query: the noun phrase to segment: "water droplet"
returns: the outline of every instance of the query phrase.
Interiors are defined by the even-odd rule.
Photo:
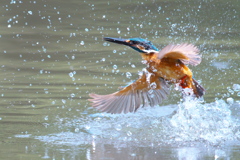
[[[150,84],[150,88],[152,89],[156,89],[157,88],[157,84],[154,82]]]
[[[175,28],[177,25],[178,24],[172,24],[172,28]]]
[[[71,72],[70,71],[69,75],[71,78],[75,75]]]
[[[90,30],[87,28],[85,28],[85,31],[88,32]]]
[[[232,87],[234,91],[240,91],[240,85],[238,84],[233,84],[233,87]]]
[[[107,46],[108,44],[109,43],[105,42],[104,41],[103,46]]]
[[[147,64],[147,60],[142,60],[142,62],[141,60],[142,64]]]
[[[128,136],[132,136],[132,132],[130,131],[128,131],[127,134]]]
[[[79,128],[75,128],[75,132],[79,132]]]
[[[131,153],[130,155],[133,157],[137,156],[136,155],[136,153]]]
[[[135,68],[137,67],[133,64],[131,64],[132,69],[133,68]]]
[[[117,69],[118,68],[117,65],[113,65],[113,69]]]
[[[240,92],[238,92],[237,95],[238,96],[240,97]]]
[[[81,40],[80,45],[84,45],[85,44],[83,40],[82,42]]]
[[[67,100],[62,99],[62,103],[64,103],[65,105],[66,101]]]
[[[46,116],[45,115],[44,120],[48,120],[48,116]]]
[[[31,15],[33,14],[32,11],[28,11],[28,14]]]
[[[86,125],[85,128],[86,130],[90,130],[88,129],[92,128],[88,125]]]
[[[71,95],[72,98],[76,96],[75,95],[73,92]]]
[[[11,0],[10,4],[16,4],[16,1],[15,0]]]
[[[122,127],[120,124],[117,124],[115,127],[116,130],[119,131],[123,128]]]
[[[12,18],[11,18],[6,22],[10,23],[12,20]]]
[[[231,98],[227,98],[227,101],[230,105],[234,103],[234,99],[230,97]]]
[[[126,77],[129,78],[133,75],[129,72],[126,72]]]
[[[229,93],[234,94],[234,90],[230,89],[230,88],[229,86],[228,91]]]

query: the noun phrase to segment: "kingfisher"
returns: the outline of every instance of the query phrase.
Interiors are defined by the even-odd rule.
[[[88,95],[93,99],[89,99],[92,103],[93,107],[100,111],[109,113],[116,114],[132,112],[136,112],[139,108],[147,106],[151,106],[152,107],[160,104],[169,94],[169,88],[170,84],[176,84],[181,90],[184,94],[191,95],[197,98],[203,97],[205,90],[193,77],[192,71],[189,69],[188,65],[197,66],[201,61],[201,57],[199,54],[199,49],[194,45],[185,43],[176,45],[172,44],[168,45],[159,51],[150,41],[140,38],[131,38],[127,39],[106,37],[103,39],[106,41],[124,45],[128,46],[135,50],[139,52],[146,66],[139,78],[131,84],[114,93],[106,95],[100,95],[92,93]]]

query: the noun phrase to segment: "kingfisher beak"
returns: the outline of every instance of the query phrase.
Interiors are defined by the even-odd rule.
[[[133,45],[131,43],[130,45],[130,40],[126,39],[116,38],[106,37],[102,38],[106,41],[113,42],[114,43],[121,44],[129,46]]]

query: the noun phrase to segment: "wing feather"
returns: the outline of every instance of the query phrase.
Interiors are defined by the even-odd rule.
[[[158,102],[160,102],[161,104],[162,100],[163,98],[164,100],[164,98],[159,90],[157,90],[155,91],[157,96],[156,96],[158,100]]]
[[[123,98],[122,99],[118,101],[119,102],[114,105],[119,106],[118,108],[114,107],[111,108],[113,108],[112,112],[109,113],[115,112],[116,113],[121,113],[123,109],[124,103],[122,102],[127,102],[126,98],[127,98],[124,94],[123,96],[119,96]]]
[[[128,97],[128,105],[127,106],[123,106],[124,110],[123,112],[126,113],[130,112],[131,109],[129,109],[134,107],[132,103],[133,102],[132,99],[132,93],[131,93],[127,96],[125,97]]]
[[[107,113],[118,112],[116,113],[121,112],[116,110],[116,109],[118,109],[113,106],[116,105],[120,106],[120,108],[124,106],[120,105],[122,104],[122,101],[124,101],[126,97],[124,96],[120,96],[118,97],[114,98],[116,99],[112,98],[112,101],[108,102],[108,104],[112,104],[108,106],[108,110]]]
[[[201,56],[197,53],[199,53],[199,49],[195,46],[193,44],[189,44],[185,43],[184,44],[176,45],[171,44],[166,46],[162,50],[157,53],[157,57],[158,59],[167,58],[177,59],[181,60],[184,64],[188,64],[196,66],[196,65],[200,64],[201,60]]]
[[[98,110],[109,113],[113,113],[114,114],[119,113],[123,113],[134,112],[141,107],[150,106],[152,107],[161,103],[163,99],[166,99],[168,94],[169,94],[168,87],[167,83],[162,79],[157,78],[155,75],[151,75],[149,80],[148,76],[148,81],[145,74],[143,74],[143,76],[137,80],[137,81],[117,92],[108,95],[104,95],[90,94],[90,97],[94,99],[90,99],[88,100],[92,102],[92,106]],[[150,86],[150,83],[156,83],[157,87],[153,90]],[[151,90],[151,92],[148,91]]]

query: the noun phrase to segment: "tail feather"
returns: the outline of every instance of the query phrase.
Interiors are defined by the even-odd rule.
[[[205,89],[193,78],[192,78],[194,86],[195,86],[194,92],[197,97],[202,97],[204,95],[205,91]]]

